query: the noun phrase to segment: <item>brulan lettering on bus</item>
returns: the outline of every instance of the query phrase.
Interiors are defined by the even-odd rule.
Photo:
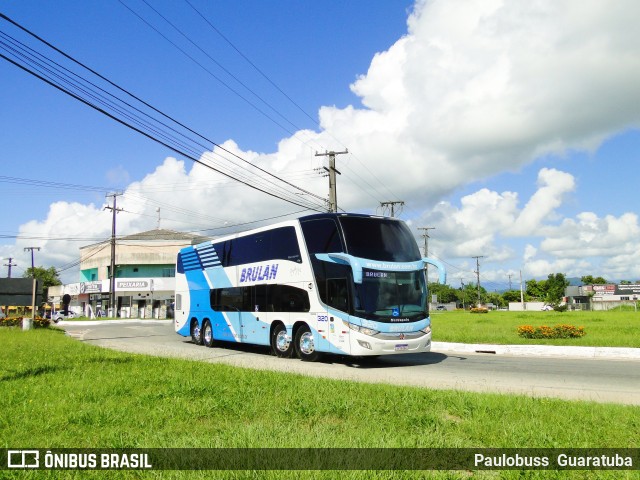
[[[278,264],[273,264],[269,265],[262,265],[255,267],[247,267],[242,269],[240,277],[240,283],[252,281],[252,282],[266,280],[271,280],[276,278],[278,268]]]

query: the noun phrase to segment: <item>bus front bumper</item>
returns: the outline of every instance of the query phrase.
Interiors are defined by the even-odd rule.
[[[349,335],[350,339],[351,355],[360,356],[371,356],[397,354],[416,353],[426,353],[431,351],[431,333],[427,333],[422,335],[417,338],[406,338],[380,339],[375,336],[369,336],[357,332],[351,331]]]

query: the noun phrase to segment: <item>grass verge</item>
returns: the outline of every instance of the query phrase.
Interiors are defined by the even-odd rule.
[[[557,312],[553,311],[537,312],[517,312],[491,311],[486,314],[473,314],[467,311],[453,311],[451,312],[432,312],[431,316],[433,327],[433,341],[445,342],[504,344],[527,344],[626,347],[640,348],[640,312],[611,311],[595,312]],[[567,324],[584,327],[586,335],[580,338],[556,339],[527,339],[519,336],[517,330],[520,325],[540,326],[545,325],[552,327],[557,324]]]
[[[636,407],[501,395],[481,394],[337,381],[179,360],[135,355],[105,350],[75,341],[53,328],[25,332],[12,328],[0,329],[0,428],[4,448],[192,448],[241,447],[426,448],[446,447],[563,448],[636,447],[640,442],[640,409]],[[291,472],[116,472],[39,472],[28,473],[27,478],[83,478],[87,476],[117,478],[423,478],[430,475],[439,478],[552,478],[602,478],[620,478],[621,472],[553,472],[537,471],[465,472]]]

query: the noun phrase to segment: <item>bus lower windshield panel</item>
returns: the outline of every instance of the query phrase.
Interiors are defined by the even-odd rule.
[[[362,284],[355,284],[356,294],[354,309],[357,317],[389,323],[416,321],[427,317],[427,297],[424,271],[398,272],[381,271],[364,269]]]

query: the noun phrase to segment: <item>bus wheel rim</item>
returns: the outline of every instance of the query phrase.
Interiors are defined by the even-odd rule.
[[[312,354],[315,350],[314,341],[313,336],[311,332],[305,332],[300,338],[300,349],[303,354],[308,355]]]
[[[276,346],[278,350],[282,352],[286,352],[290,347],[290,341],[286,332],[285,330],[278,332],[277,336],[276,337]]]

